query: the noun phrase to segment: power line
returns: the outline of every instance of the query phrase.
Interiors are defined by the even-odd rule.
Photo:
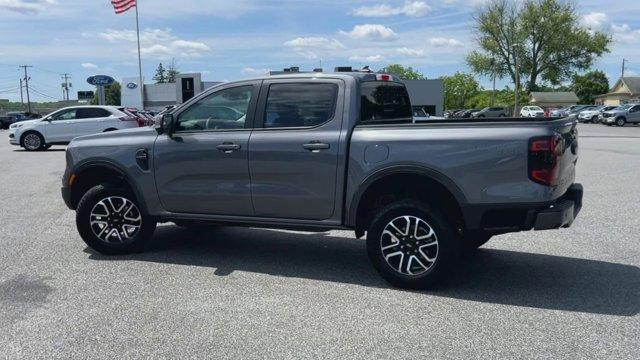
[[[32,90],[35,93],[44,97],[52,99],[58,100],[58,98],[44,93],[36,89],[31,86],[28,89]]]

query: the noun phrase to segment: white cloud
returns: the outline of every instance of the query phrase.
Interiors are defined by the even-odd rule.
[[[608,17],[605,13],[597,12],[592,12],[583,16],[582,23],[587,27],[595,30],[602,29],[608,21]]]
[[[437,38],[431,38],[429,43],[433,46],[438,47],[461,47],[465,45],[460,41],[452,38],[436,37]]]
[[[88,62],[83,62],[85,63],[81,63],[81,67],[85,68],[86,69],[96,69],[99,67],[96,64]]]
[[[619,42],[629,44],[640,42],[640,29],[632,29],[628,24],[624,24],[620,25],[613,24],[611,28],[614,34],[614,39]]]
[[[323,37],[299,37],[292,40],[284,42],[284,45],[290,47],[301,49],[304,48],[308,48],[333,50],[345,48],[345,46],[336,39],[330,39]]]
[[[360,40],[385,41],[392,41],[397,39],[398,35],[391,29],[382,25],[376,24],[365,24],[363,25],[356,25],[350,32],[341,31],[341,34],[348,36],[354,39]]]
[[[369,6],[363,6],[355,9],[351,12],[354,16],[369,17],[386,17],[400,15],[405,15],[411,17],[421,17],[426,15],[430,9],[426,2],[422,1],[407,1],[404,6],[394,7],[384,4]]]
[[[47,9],[48,5],[56,4],[56,0],[0,0],[0,9],[5,9],[10,11],[17,12],[23,14],[34,14],[39,13]]]
[[[404,47],[396,49],[396,53],[403,55],[413,57],[420,57],[424,55],[424,50],[420,49],[415,49]]]
[[[245,75],[256,76],[261,76],[267,74],[271,71],[270,69],[262,68],[261,69],[250,67],[244,67],[241,72]]]
[[[140,36],[141,48],[141,54],[147,57],[154,57],[162,59],[173,57],[193,58],[201,56],[212,49],[205,43],[180,39],[173,35],[171,29],[148,29],[141,32]],[[119,30],[109,29],[104,32],[98,34],[99,37],[111,42],[136,42],[136,32],[132,30]],[[82,34],[86,37],[91,37],[91,34]]]
[[[141,54],[145,57],[149,57],[166,58],[170,57],[173,53],[172,49],[166,46],[158,44],[148,46],[144,46],[140,48]]]
[[[377,54],[379,55],[364,56],[360,56],[356,55],[349,57],[349,61],[358,62],[381,62],[385,60],[384,56]]]

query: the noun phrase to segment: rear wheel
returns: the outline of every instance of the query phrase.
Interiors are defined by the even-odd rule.
[[[76,224],[81,237],[89,247],[103,254],[122,254],[138,252],[143,250],[145,245],[151,238],[156,228],[156,222],[154,218],[144,213],[139,206],[138,202],[127,188],[104,184],[93,187],[80,200],[76,213]]]
[[[45,141],[43,137],[39,132],[31,131],[24,134],[21,139],[21,146],[28,151],[39,151],[47,149]]]
[[[371,224],[367,233],[367,248],[369,257],[374,267],[384,279],[394,286],[413,289],[429,287],[437,283],[448,270],[458,252],[458,240],[456,228],[450,223],[441,211],[426,204],[411,200],[401,200],[384,207],[375,218]]]

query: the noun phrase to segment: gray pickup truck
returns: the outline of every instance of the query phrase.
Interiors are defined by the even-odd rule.
[[[352,72],[344,73],[299,73],[225,83],[210,89],[164,115],[156,128],[138,128],[75,138],[66,149],[67,167],[63,178],[62,195],[67,206],[76,211],[77,228],[84,241],[95,250],[109,255],[142,251],[159,222],[173,222],[180,226],[233,225],[313,231],[352,229],[358,238],[366,234],[368,254],[376,270],[393,285],[408,288],[425,288],[442,278],[461,252],[477,249],[494,235],[517,231],[555,229],[570,226],[582,206],[582,187],[574,182],[578,145],[576,120],[520,119],[444,120],[412,124],[412,108],[404,84],[387,74]]]

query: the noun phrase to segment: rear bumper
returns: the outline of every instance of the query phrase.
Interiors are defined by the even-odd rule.
[[[570,227],[580,211],[582,206],[583,188],[581,184],[572,184],[564,196],[548,207],[550,208],[538,212],[535,217],[535,221],[533,225],[533,230],[545,230]]]
[[[479,230],[494,234],[533,230],[546,230],[570,227],[582,208],[583,188],[581,184],[572,184],[563,196],[551,202],[533,204],[529,203],[523,204],[486,204],[475,206],[469,206],[462,208],[467,230]]]

